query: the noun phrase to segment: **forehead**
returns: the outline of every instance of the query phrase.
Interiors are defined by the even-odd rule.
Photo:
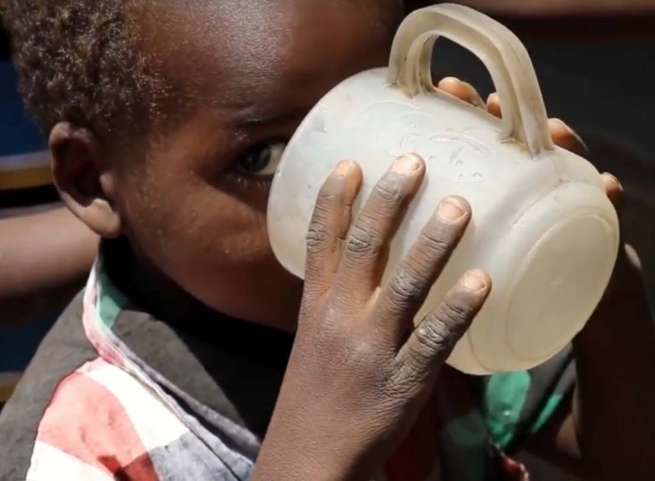
[[[147,49],[153,50],[162,63],[166,76],[181,88],[180,94],[248,120],[265,120],[284,111],[293,116],[293,110],[302,111],[338,82],[356,72],[385,64],[393,34],[402,14],[402,0],[253,0],[245,1],[193,0],[162,0],[147,16]]]

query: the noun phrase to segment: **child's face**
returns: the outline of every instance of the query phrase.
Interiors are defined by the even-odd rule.
[[[167,2],[148,18],[147,32],[155,34],[150,48],[165,60],[166,76],[193,108],[185,119],[142,152],[136,147],[131,157],[120,161],[113,188],[122,194],[116,199],[124,231],[143,260],[157,267],[196,298],[219,311],[256,322],[292,328],[295,321],[302,285],[279,267],[270,249],[266,229],[266,207],[271,178],[281,148],[310,108],[331,88],[349,76],[367,68],[385,65],[394,31],[402,16],[402,0],[293,0],[232,2],[208,1],[198,2]]]

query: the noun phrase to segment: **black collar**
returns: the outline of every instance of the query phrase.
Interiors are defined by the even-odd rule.
[[[119,315],[112,329],[115,335],[150,368],[158,373],[171,384],[202,405],[246,427],[257,435],[263,437],[275,404],[293,342],[293,336],[285,332],[234,319],[201,306],[189,311],[194,313],[186,316],[179,311],[170,317],[160,309],[149,308],[158,297],[157,292],[147,292],[148,299],[138,297],[144,289],[134,289],[135,282],[141,285],[148,280],[131,265],[132,260],[127,243],[122,240],[102,243],[101,250],[104,265],[111,280],[130,301]],[[168,296],[170,292],[162,292],[160,296]],[[154,282],[148,285],[162,285]]]

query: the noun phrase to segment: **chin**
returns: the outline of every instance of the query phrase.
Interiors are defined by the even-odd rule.
[[[251,256],[246,259],[242,257],[239,262],[219,265],[210,271],[205,270],[202,283],[195,275],[193,283],[199,299],[215,310],[242,320],[289,331],[295,331],[303,290],[303,281],[286,271],[273,256]]]

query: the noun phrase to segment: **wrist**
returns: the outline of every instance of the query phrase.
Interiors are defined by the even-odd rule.
[[[341,481],[367,481],[371,478],[363,467],[365,457],[356,446],[350,443],[351,439],[326,427],[305,422],[294,422],[291,416],[285,416],[282,424],[274,418],[262,446],[253,474],[252,481]]]
[[[251,481],[304,481],[308,480],[317,481],[369,481],[367,476],[357,476],[350,473],[347,465],[328,456],[314,456],[302,449],[295,449],[284,446],[278,449],[274,447],[268,449],[266,453],[258,458]]]

